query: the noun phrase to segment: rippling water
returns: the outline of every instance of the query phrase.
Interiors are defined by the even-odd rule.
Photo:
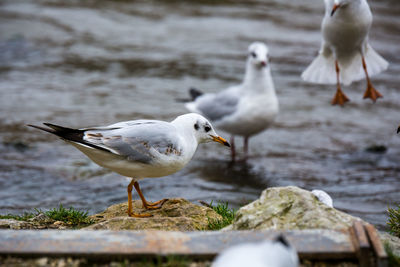
[[[0,213],[20,213],[37,207],[50,208],[62,203],[95,213],[114,203],[125,201],[127,180],[92,163],[77,150],[56,138],[26,127],[27,123],[53,122],[73,127],[110,124],[117,121],[144,118],[171,120],[177,115],[187,112],[181,103],[176,103],[174,99],[186,97],[189,86],[195,86],[207,92],[214,92],[241,81],[244,71],[247,46],[255,39],[269,44],[272,60],[272,71],[281,107],[281,111],[273,128],[251,139],[251,157],[248,162],[229,167],[229,150],[211,144],[201,146],[190,164],[180,172],[163,179],[144,180],[141,184],[146,196],[153,200],[163,197],[184,197],[191,200],[223,200],[237,206],[256,199],[265,187],[295,185],[308,189],[323,189],[331,195],[337,208],[363,218],[382,228],[386,220],[386,207],[400,201],[400,137],[394,133],[400,121],[400,95],[397,88],[400,83],[400,7],[397,0],[369,1],[374,14],[374,23],[370,37],[373,47],[391,63],[389,70],[373,78],[373,83],[385,96],[374,105],[361,99],[365,86],[364,80],[343,88],[352,101],[345,108],[333,107],[329,104],[335,90],[334,86],[311,85],[301,81],[300,74],[318,52],[321,35],[319,29],[324,7],[322,0],[216,1],[67,1],[56,0],[14,1],[0,2],[0,150]],[[378,145],[388,149],[372,149]]]

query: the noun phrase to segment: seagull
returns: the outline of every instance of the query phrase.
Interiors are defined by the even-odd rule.
[[[235,155],[234,136],[236,135],[244,137],[244,149],[245,159],[247,159],[248,149],[248,141],[250,137],[259,133],[268,128],[273,122],[279,111],[279,105],[270,71],[268,52],[268,48],[264,43],[258,42],[253,42],[248,49],[248,54],[244,79],[242,83],[238,85],[230,87],[217,93],[210,93],[204,94],[196,89],[192,88],[189,93],[192,97],[192,101],[184,104],[189,111],[201,114],[211,120],[216,127],[231,134],[231,159],[235,162]]]
[[[152,203],[147,201],[141,191],[138,181],[144,178],[151,178],[160,177],[172,174],[183,168],[192,158],[197,148],[198,144],[212,141],[217,142],[229,147],[229,143],[223,138],[217,135],[209,121],[199,114],[189,113],[178,117],[171,122],[167,122],[155,120],[140,120],[126,121],[102,127],[94,127],[78,129],[73,129],[48,123],[43,124],[49,128],[33,125],[27,125],[55,135],[76,147],[94,162],[99,165],[127,177],[131,177],[131,181],[127,188],[128,194],[128,216],[133,217],[150,217],[150,214],[138,214],[132,212],[132,190],[134,186],[142,201],[143,207],[148,210],[159,209],[169,199],[164,199]]]
[[[372,14],[369,6],[366,0],[325,0],[325,15],[322,22],[322,30],[323,40],[319,54],[310,65],[302,74],[303,80],[314,83],[325,84],[337,84],[337,91],[331,103],[343,106],[345,102],[350,101],[341,89],[341,83],[348,85],[355,81],[365,78],[367,82],[367,87],[363,98],[370,98],[374,103],[381,95],[373,86],[370,80],[370,76],[377,74],[387,69],[389,63],[379,55],[368,43],[368,36],[372,21]]]
[[[333,208],[333,201],[329,194],[322,190],[315,189],[310,192],[314,195],[315,195],[318,200],[324,204],[332,208]]]
[[[217,257],[212,264],[211,267],[241,267],[245,266],[254,267],[297,267],[299,263],[297,252],[295,250],[281,234],[273,241],[266,241],[259,243],[247,243],[234,246],[224,251],[219,255]]]

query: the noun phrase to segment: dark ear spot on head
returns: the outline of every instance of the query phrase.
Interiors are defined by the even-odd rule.
[[[290,247],[290,245],[286,239],[281,233],[280,235],[275,238],[274,242],[281,243],[283,245],[287,247]]]
[[[258,57],[257,56],[255,52],[251,52],[250,55],[254,58]]]
[[[199,130],[199,128],[200,128],[198,123],[196,123],[195,125],[194,123],[194,128],[195,130]]]

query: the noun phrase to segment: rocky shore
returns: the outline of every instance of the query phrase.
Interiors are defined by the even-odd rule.
[[[356,220],[365,223],[359,218],[350,215],[328,206],[321,202],[310,192],[294,186],[280,187],[270,188],[263,191],[260,198],[238,210],[232,224],[226,227],[221,231],[242,230],[260,230],[273,229],[277,230],[328,229],[348,229]],[[141,213],[146,212],[154,216],[146,218],[131,218],[126,215],[127,203],[116,204],[111,206],[104,211],[89,217],[91,224],[80,227],[80,229],[101,230],[154,230],[177,231],[198,231],[209,230],[210,221],[217,221],[223,218],[211,208],[203,205],[197,205],[181,198],[174,198],[167,201],[160,210],[145,211],[140,201],[133,201],[133,207],[135,212]],[[41,213],[36,216],[25,221],[10,219],[0,219],[0,229],[12,229],[16,230],[23,229],[58,229],[63,230],[76,228],[64,222],[52,219]],[[56,263],[51,259],[35,259],[33,266],[80,266],[84,260],[68,259],[62,259],[62,263]],[[388,244],[396,255],[400,255],[400,239],[389,234],[381,232],[380,237],[383,243]],[[10,265],[19,266],[17,258],[6,258]],[[189,266],[208,266],[206,262],[191,262]],[[333,265],[336,266],[354,266],[348,263],[350,265]],[[308,266],[306,261],[303,266]],[[7,260],[3,256],[2,260]]]

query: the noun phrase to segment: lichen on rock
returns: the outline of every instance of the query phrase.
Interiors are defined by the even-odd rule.
[[[284,229],[342,229],[350,227],[355,220],[362,220],[330,207],[322,203],[309,191],[293,186],[287,187],[277,187],[269,188],[263,191],[260,198],[253,202],[239,209],[234,220],[232,225],[226,227],[224,230],[249,230],[254,229],[258,230],[271,229],[275,229],[279,230]]]
[[[153,215],[152,217],[140,218],[129,217],[127,214],[128,202],[124,203],[112,205],[104,211],[98,214],[92,215],[91,218],[96,223],[84,229],[91,229],[96,230],[100,229],[115,230],[155,230],[178,231],[208,230],[209,220],[219,220],[223,218],[210,208],[202,206],[196,205],[182,198],[174,198],[166,201],[161,209],[148,211],[142,208],[142,202],[139,200],[133,201],[133,210],[137,213],[149,213]]]

